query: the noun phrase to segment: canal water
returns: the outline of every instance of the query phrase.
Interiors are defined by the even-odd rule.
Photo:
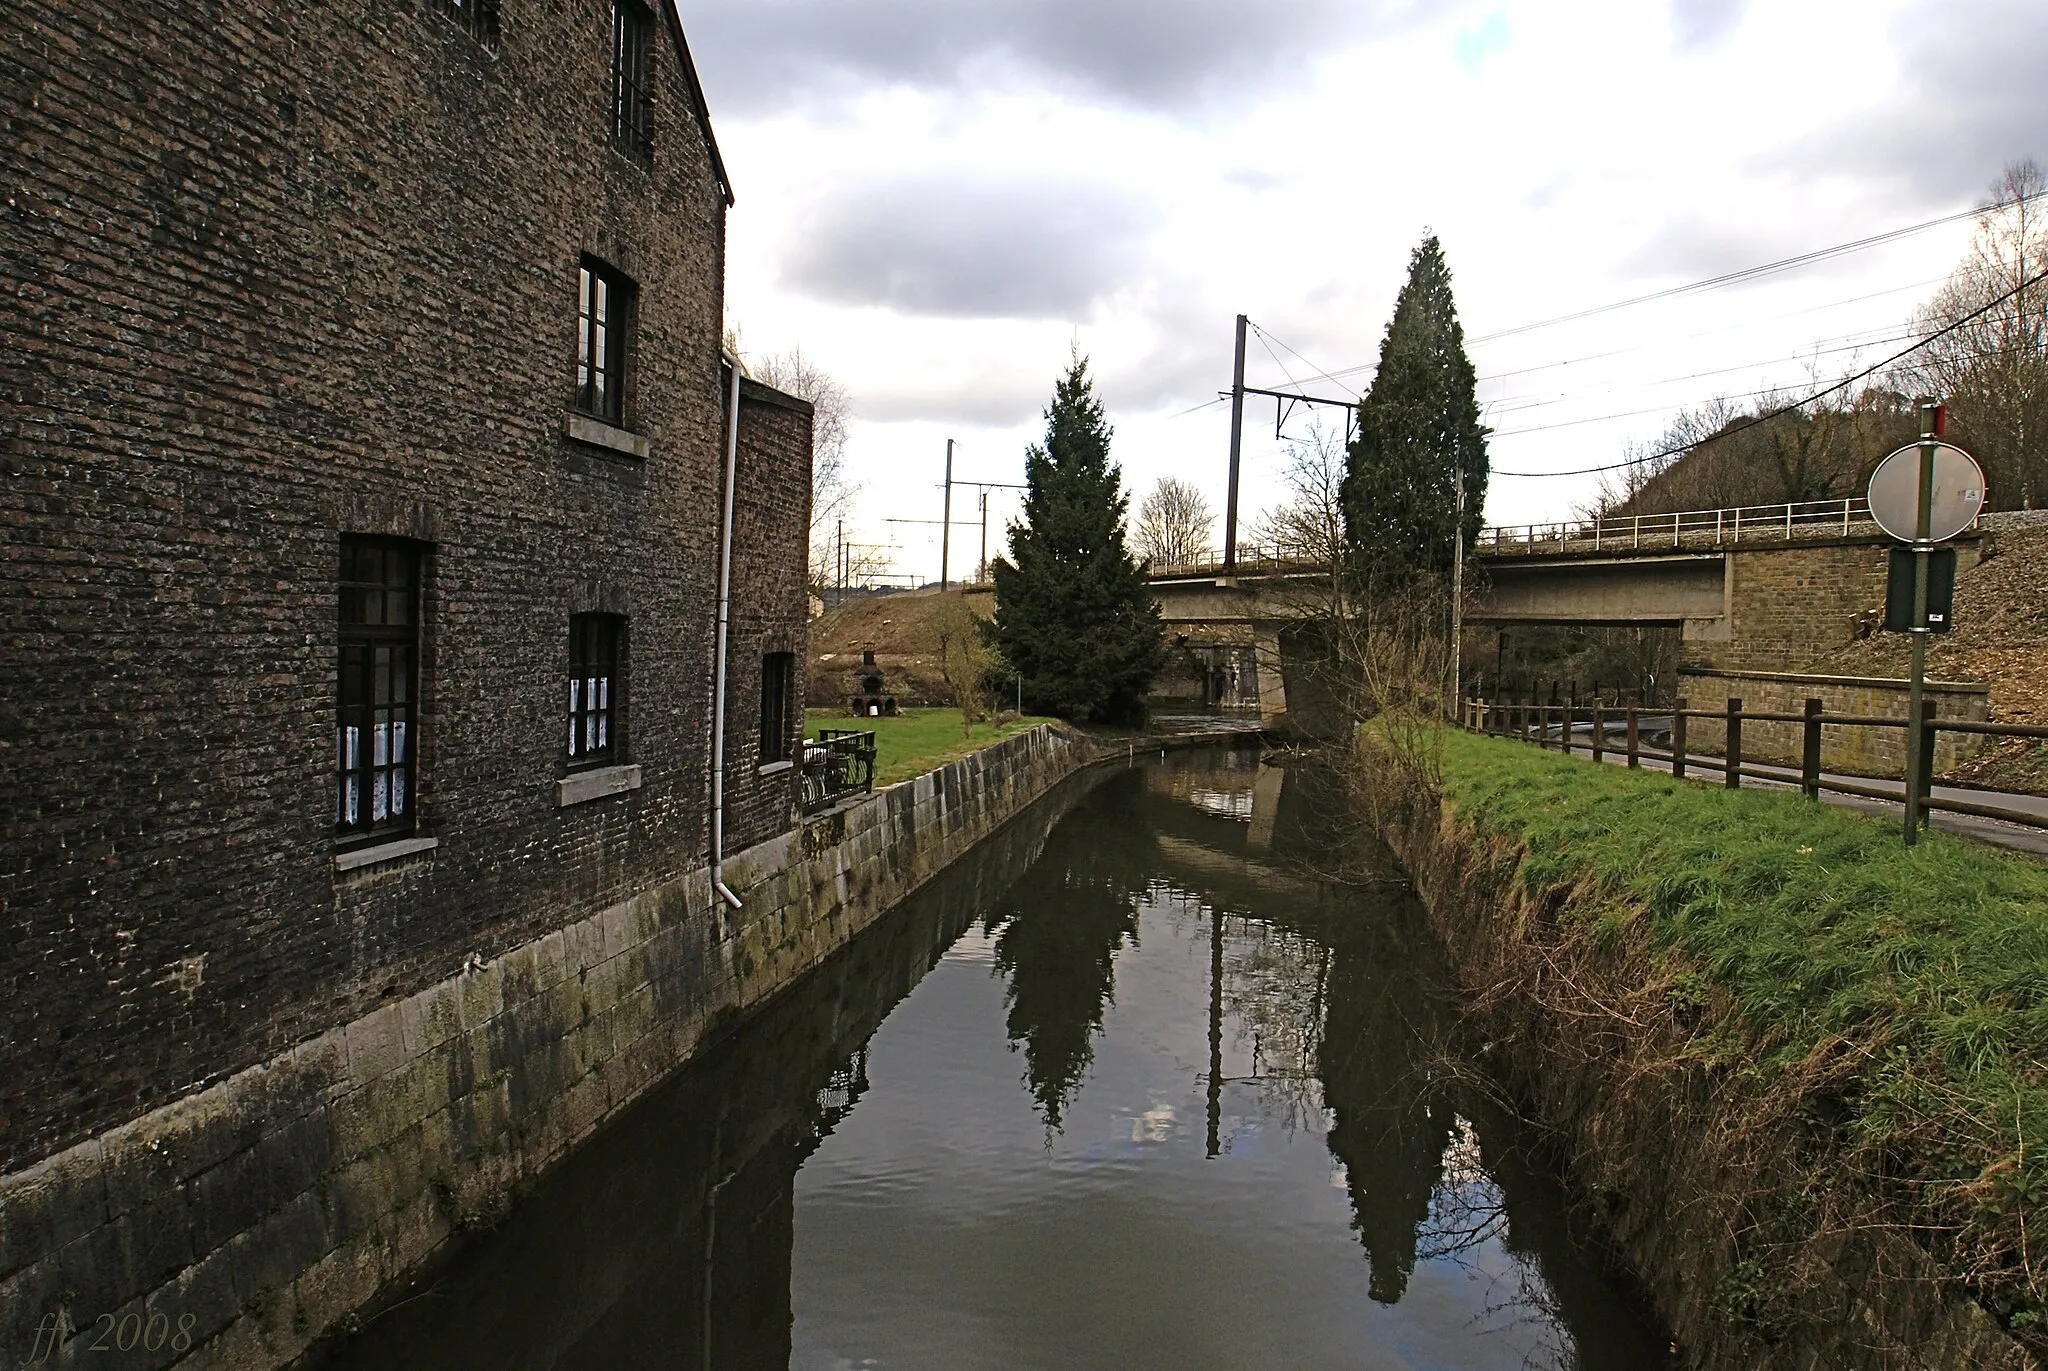
[[[1400,886],[1338,887],[1307,876],[1312,786],[1253,752],[1215,749],[1071,781],[551,1172],[508,1219],[314,1358],[333,1368],[640,1368],[952,1371],[1093,1368],[1566,1368],[1641,1371],[1666,1365],[1667,1342],[1603,1273],[1551,1180],[1463,1060],[1413,899]]]

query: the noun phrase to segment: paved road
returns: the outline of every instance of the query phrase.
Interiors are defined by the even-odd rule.
[[[1934,797],[1996,806],[2035,816],[2044,827],[2038,828],[1972,815],[1930,811],[1932,827],[2037,856],[2048,857],[2048,797],[1993,790],[1936,785],[1931,789]],[[1904,785],[1899,781],[1823,773],[1823,781],[1838,781],[1891,792],[1901,799],[1888,801],[1821,790],[1823,802],[1872,814],[1890,815],[1902,821]],[[1801,777],[1796,769],[1745,761],[1743,765],[1743,784],[1798,789]],[[1591,725],[1580,725],[1573,730],[1573,755],[1586,757],[1590,749]],[[1719,759],[1688,756],[1688,767],[1703,767],[1699,776],[1719,780]],[[1669,771],[1669,757],[1644,750],[1641,764],[1648,769]],[[1608,750],[1602,758],[1606,763],[1626,765],[1625,753]],[[1639,736],[1653,732],[1649,715],[1639,719]],[[1607,748],[1623,745],[1621,735],[1609,734]],[[1657,722],[1666,734],[1671,724],[1667,716]],[[1751,779],[1752,770],[1774,779]]]

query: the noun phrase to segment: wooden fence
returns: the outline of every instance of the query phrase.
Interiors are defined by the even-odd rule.
[[[1820,764],[1823,726],[1906,729],[1907,719],[1826,713],[1821,699],[1809,698],[1800,714],[1744,710],[1742,699],[1730,697],[1724,710],[1693,710],[1682,697],[1671,710],[1629,705],[1614,711],[1597,702],[1589,706],[1473,699],[1465,700],[1462,723],[1469,731],[1524,740],[1568,753],[1585,752],[1597,763],[1614,754],[1637,768],[1645,757],[1668,762],[1672,776],[1682,778],[1692,771],[1718,772],[1730,790],[1746,779],[1797,785],[1807,796],[1817,800],[1823,791],[1903,804],[1904,788],[1887,789],[1825,774]],[[1768,765],[1743,759],[1742,727],[1745,721],[1797,724],[1802,728],[1802,753],[1799,767]],[[1923,755],[1931,758],[1940,732],[2048,740],[2048,727],[1939,718],[1925,701],[1921,721]],[[1922,780],[1921,803],[1927,809],[1972,815],[2038,828],[2048,828],[2048,818],[2036,813],[1931,794],[1931,777]],[[1721,756],[1687,751],[1687,720],[1708,718],[1725,727],[1726,746]],[[1660,734],[1669,720],[1667,748],[1645,745],[1642,726],[1648,719]],[[1610,739],[1618,724],[1619,745]],[[1587,737],[1577,738],[1583,723]]]

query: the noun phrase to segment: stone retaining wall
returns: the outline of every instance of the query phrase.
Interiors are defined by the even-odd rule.
[[[1727,699],[1740,698],[1746,711],[1801,714],[1807,698],[1821,698],[1828,713],[1903,720],[1907,717],[1908,681],[1774,672],[1716,671],[1681,668],[1677,693],[1693,709],[1725,710]],[[1823,725],[1821,765],[1827,770],[1868,776],[1903,777],[1905,767],[1906,729],[1847,725]],[[1797,763],[1803,754],[1804,725],[1744,719],[1742,733],[1744,757]],[[1929,680],[1925,695],[1939,718],[1985,721],[1988,717],[1988,685]],[[1935,774],[1946,772],[1978,753],[1985,741],[1984,736],[1936,732]],[[1687,740],[1689,749],[1720,756],[1725,746],[1726,725],[1713,719],[1689,719]]]
[[[310,1040],[279,1056],[0,1180],[0,1356],[7,1364],[120,1368],[189,1365],[272,1368],[289,1362],[378,1291],[428,1260],[454,1233],[504,1212],[516,1190],[754,1007],[786,987],[1101,749],[1065,728],[1043,726],[815,820],[727,860],[725,878],[745,903],[737,912],[712,903],[706,871],[647,891]]]

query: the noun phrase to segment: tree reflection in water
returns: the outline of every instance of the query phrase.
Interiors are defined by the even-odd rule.
[[[996,971],[1008,979],[1006,1032],[1012,1048],[1025,1052],[1027,1086],[1050,1131],[1062,1129],[1063,1110],[1088,1073],[1107,1007],[1114,1002],[1114,958],[1119,949],[1138,938],[1139,904],[1149,879],[1135,788],[1110,782],[1088,798],[1052,832],[1038,861],[990,913],[983,930],[995,933]],[[1123,841],[1103,842],[1104,832],[1116,832]]]
[[[1401,883],[1375,882],[1349,890],[1305,875],[1330,869],[1329,784],[1311,775],[1272,776],[1270,768],[1208,767],[1192,757],[1184,767],[1154,766],[1147,778],[1149,813],[1167,882],[1153,896],[1187,924],[1204,924],[1222,940],[1217,997],[1251,1069],[1223,1081],[1250,1088],[1261,1125],[1322,1129],[1351,1204],[1354,1229],[1368,1262],[1368,1295],[1385,1306],[1401,1300],[1419,1263],[1452,1263],[1496,1283],[1486,1301],[1489,1315],[1541,1325],[1551,1362],[1573,1362],[1568,1324],[1613,1313],[1613,1296],[1592,1266],[1573,1251],[1554,1184],[1535,1172],[1510,1142],[1519,1133],[1454,1064],[1455,1004],[1420,910]],[[1277,816],[1215,801],[1233,788],[1278,801]],[[1240,846],[1228,819],[1277,841]],[[1489,1245],[1518,1259],[1502,1264],[1483,1260]]]
[[[1474,1331],[1505,1335],[1471,1363],[1450,1352],[1431,1364],[1509,1365],[1503,1356],[1604,1371],[1662,1366],[1663,1343],[1576,1247],[1560,1189],[1518,1146],[1523,1132],[1473,1088],[1454,1040],[1455,1014],[1414,902],[1391,886],[1352,890],[1304,877],[1286,848],[1315,842],[1299,789],[1251,758],[1212,755],[1153,764],[1065,796],[1006,829],[542,1179],[533,1198],[436,1276],[431,1298],[399,1299],[350,1344],[317,1349],[312,1362],[337,1369],[417,1365],[460,1371],[561,1371],[647,1365],[714,1371],[869,1364],[836,1349],[926,1347],[897,1366],[1140,1365],[1177,1337],[1214,1366],[1264,1364],[1236,1344],[1254,1307],[1309,1346],[1453,1347]],[[1186,1114],[1134,1151],[1103,1143],[1102,1118],[1157,1100],[1208,1110],[1206,1147]],[[897,1001],[963,943],[979,950],[947,970],[899,1012]],[[1102,1298],[1073,1284],[1077,1260],[1119,1274]],[[994,1026],[999,1017],[1032,1107],[1022,1108]],[[940,1288],[973,1316],[934,1320]],[[1446,1286],[1447,1264],[1488,1286]],[[1100,1154],[1120,1161],[1107,1172],[1072,1164]],[[1350,1364],[1345,1357],[1311,1355],[1292,1364]],[[1132,1266],[1126,1234],[1152,1255]],[[1002,993],[982,978],[992,955]],[[1092,1073],[1105,1093],[1081,1097]]]

